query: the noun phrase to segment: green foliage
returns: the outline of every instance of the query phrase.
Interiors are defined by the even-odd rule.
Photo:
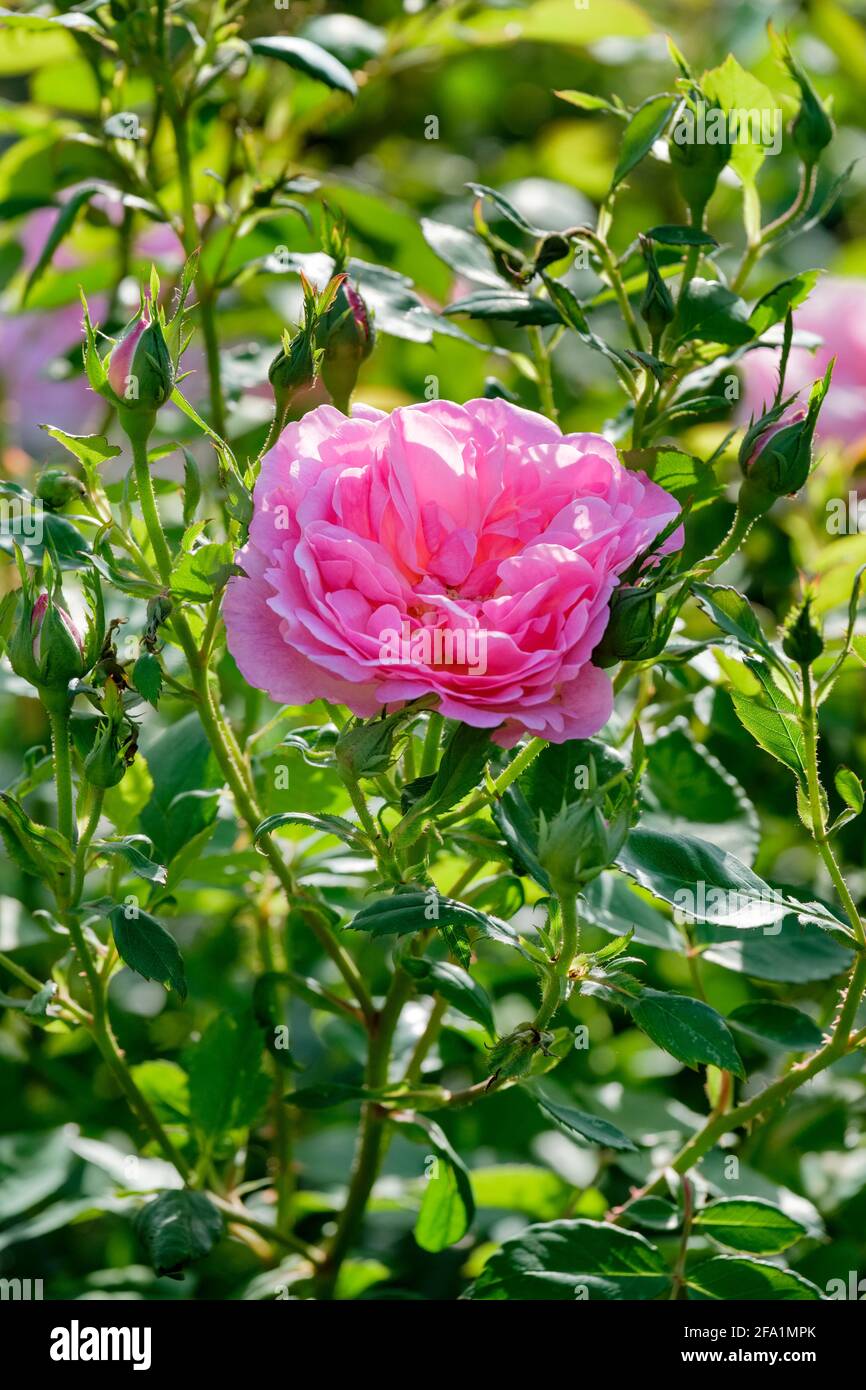
[[[4,1279],[50,1271],[51,1298],[603,1300],[813,1300],[863,1262],[863,863],[862,536],[830,532],[830,504],[856,495],[866,425],[837,440],[828,404],[856,412],[861,381],[843,357],[794,402],[794,362],[817,343],[800,318],[826,271],[858,277],[865,269],[859,176],[836,153],[862,141],[863,22],[831,5],[807,6],[764,40],[750,5],[712,16],[633,2],[378,6],[360,15],[295,9],[274,21],[257,5],[117,3],[4,14],[0,31],[0,292],[3,310],[0,649],[0,1007],[0,1242]],[[513,509],[490,513],[470,606],[505,642],[521,610],[505,611],[496,566],[529,558],[539,573],[569,524],[591,528],[610,450],[676,499],[678,514],[604,593],[577,640],[613,685],[611,718],[591,736],[550,743],[444,717],[436,699],[396,680],[379,708],[364,685],[354,712],[331,701],[341,651],[324,672],[297,656],[309,704],[287,707],[252,687],[225,647],[226,589],[257,570],[249,529],[314,527],[329,547],[377,492],[332,516],[301,452],[270,454],[307,483],[288,508],[264,512],[255,482],[283,427],[326,400],[346,412],[486,396],[545,415],[568,435],[605,434],[578,494],[521,555],[536,500],[535,445],[528,445]],[[303,542],[324,608],[388,610],[363,542],[345,565]],[[421,499],[417,554],[467,537],[421,473],[405,480],[410,511]],[[154,318],[129,363],[146,390],[141,410],[117,403],[110,377],[139,301]],[[263,644],[321,620],[292,597],[252,639]],[[536,639],[539,670],[568,596],[554,589]],[[588,590],[609,567],[603,536],[579,580]],[[426,582],[459,607],[463,589],[432,568]],[[730,124],[744,110],[759,119],[745,139]],[[466,451],[468,508],[482,494]],[[508,669],[487,673],[508,707]],[[695,135],[704,116],[717,116],[717,139]],[[33,616],[41,592],[53,598],[40,629]],[[567,683],[551,697],[575,721]]]

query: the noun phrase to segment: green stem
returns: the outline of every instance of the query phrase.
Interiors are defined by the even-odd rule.
[[[321,1275],[318,1297],[325,1299],[332,1298],[343,1262],[353,1245],[378,1173],[385,1147],[387,1114],[376,1102],[366,1102],[363,1107],[358,1142],[346,1200]],[[413,980],[398,965],[382,1008],[376,1016],[371,1032],[365,1082],[369,1089],[376,1090],[387,1084],[390,1051],[394,1033],[401,1012],[413,989]]]
[[[414,1048],[403,1078],[407,1084],[415,1084],[421,1080],[423,1063],[439,1034],[444,1016],[448,1006],[447,1001],[440,996],[436,998],[425,1027],[418,1039]]]
[[[159,574],[163,583],[168,586],[171,580],[172,562],[171,556],[158,513],[147,451],[147,441],[143,434],[136,433],[129,435],[132,447],[136,484],[143,517]]]
[[[264,818],[258,804],[234,737],[224,720],[213,694],[206,664],[182,612],[174,612],[170,621],[187,659],[197,701],[198,714],[221,770],[231,791],[239,813],[253,836]],[[156,505],[147,459],[146,442],[132,438],[136,477],[144,520],[162,579],[168,585],[171,574],[171,558]],[[326,953],[331,957],[367,1019],[373,1015],[374,1009],[369,992],[351,958],[336,939],[326,919],[320,913],[305,911],[304,916]],[[295,894],[294,879],[276,844],[269,835],[263,835],[257,841],[290,901]]]
[[[51,709],[49,713],[53,744],[54,766],[58,808],[58,830],[70,843],[74,843],[75,831],[70,739],[69,734],[69,712]]]
[[[801,725],[804,737],[807,782],[814,840],[819,853],[827,869],[857,939],[861,945],[866,946],[866,936],[863,923],[847,884],[827,838],[824,804],[818,769],[817,732],[817,723],[811,672],[806,664],[801,669],[803,695]]]
[[[775,220],[763,228],[757,240],[747,246],[739,267],[730,285],[730,289],[735,293],[739,293],[744,287],[754,266],[766,247],[771,242],[808,207],[815,189],[817,178],[817,165],[804,165],[801,169],[800,183],[797,195],[790,207]]]
[[[572,892],[566,892],[559,895],[562,924],[562,933],[559,950],[555,964],[548,974],[544,988],[541,1003],[533,1020],[533,1027],[540,1031],[546,1027],[564,998],[569,972],[577,950],[579,935],[579,924],[576,895]]]
[[[421,775],[430,775],[436,770],[440,742],[444,725],[443,716],[436,711],[430,711],[421,756]]]
[[[735,553],[748,534],[756,518],[743,512],[738,508],[729,531],[716,552],[694,573],[693,580],[702,581],[711,575]]]
[[[437,821],[442,828],[463,820],[481,810],[501,796],[511,783],[519,777],[546,745],[546,741],[538,737],[532,737],[494,782],[489,792],[481,793],[463,807]],[[396,834],[401,829],[398,825]],[[405,823],[411,818],[410,814]]]
[[[533,356],[538,374],[538,385],[542,411],[554,422],[558,422],[558,414],[554,396],[550,358],[541,327],[535,326],[529,329],[529,335],[533,350]]]

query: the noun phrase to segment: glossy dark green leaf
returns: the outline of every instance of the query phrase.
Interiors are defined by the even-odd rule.
[[[688,1272],[687,1283],[689,1298],[700,1300],[769,1301],[814,1301],[822,1298],[819,1289],[803,1276],[765,1261],[737,1256],[718,1256],[695,1266]]]
[[[114,907],[108,914],[117,951],[124,963],[145,978],[172,987],[182,999],[186,998],[187,984],[183,959],[175,939],[158,920],[133,903]]]
[[[743,345],[755,336],[755,328],[750,324],[748,307],[742,299],[719,282],[694,277],[685,295],[678,303],[676,319],[673,326],[675,341],[679,344],[691,341],[718,343],[727,346]]]
[[[640,1300],[657,1298],[670,1288],[670,1273],[660,1251],[640,1234],[605,1223],[587,1220],[560,1220],[531,1226],[503,1244],[463,1296],[475,1300],[600,1300]]]
[[[351,73],[339,59],[316,43],[304,38],[281,35],[273,37],[262,37],[250,39],[250,48],[258,55],[278,60],[333,89],[342,91],[353,97],[357,96],[357,85]]]
[[[805,1227],[773,1204],[763,1199],[733,1197],[712,1202],[697,1212],[694,1219],[694,1228],[709,1235],[720,1244],[735,1250],[757,1255],[772,1255],[781,1253],[807,1234]]]
[[[563,1133],[580,1142],[620,1151],[637,1152],[637,1146],[616,1126],[602,1118],[553,1101],[541,1091],[537,1091],[534,1096],[540,1109]]]
[[[548,300],[509,290],[498,291],[491,289],[478,291],[448,305],[442,312],[447,316],[466,315],[474,319],[504,321],[524,326],[542,326],[561,323],[561,317],[556,307]]]
[[[208,1254],[223,1234],[224,1224],[221,1213],[203,1193],[185,1188],[164,1192],[144,1206],[137,1215],[135,1225],[150,1262],[157,1274],[178,1277],[178,1272],[194,1261]]]
[[[619,154],[612,181],[612,187],[616,187],[649,152],[665,130],[676,106],[676,100],[667,94],[648,98],[630,118],[622,136]]]
[[[823,1035],[821,1031],[807,1015],[792,1007],[772,1000],[762,1000],[741,1005],[728,1016],[727,1021],[730,1027],[769,1048],[795,1052],[813,1051],[821,1045]]]
[[[485,990],[463,968],[450,962],[404,956],[402,962],[403,968],[413,979],[418,990],[426,994],[439,993],[452,1007],[478,1023],[491,1035],[495,1034],[495,1026],[490,999]]]
[[[636,1002],[628,1004],[635,1023],[663,1050],[690,1066],[713,1065],[742,1077],[745,1071],[727,1024],[721,1015],[701,1000],[644,987]]]

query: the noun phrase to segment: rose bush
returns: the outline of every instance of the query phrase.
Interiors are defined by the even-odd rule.
[[[676,1300],[678,1333],[693,1302],[857,1298],[862,1264],[866,922],[861,908],[866,730],[860,508],[841,440],[857,453],[858,301],[819,276],[818,261],[863,272],[856,178],[836,154],[862,137],[856,19],[815,4],[763,43],[748,2],[669,41],[641,5],[530,0],[520,8],[456,3],[388,7],[389,21],[300,7],[118,1],[0,11],[0,295],[23,384],[0,485],[0,1113],[0,1296],[44,1278],[46,1299],[539,1300],[593,1301],[596,1341],[605,1302]],[[56,374],[88,403],[72,417],[44,381]],[[726,27],[755,68],[712,51]],[[51,346],[23,349],[32,314]],[[816,84],[799,55],[820,58]],[[197,1339],[196,1359],[224,1341]]]

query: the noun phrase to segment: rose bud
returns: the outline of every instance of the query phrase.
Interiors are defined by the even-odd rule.
[[[556,893],[569,893],[580,890],[612,864],[625,841],[630,827],[630,814],[619,811],[608,821],[592,793],[588,792],[582,800],[565,806],[549,821],[541,814],[538,839],[538,858]]]
[[[594,665],[605,668],[622,661],[637,660],[652,653],[657,602],[655,590],[623,585],[614,591],[610,606],[610,618],[601,641],[594,651],[592,658]]]
[[[726,130],[717,129],[717,121],[711,131],[696,129],[701,114],[707,119],[724,114],[705,102],[699,113],[692,102],[686,101],[677,116],[669,142],[670,159],[683,197],[690,210],[694,226],[702,226],[704,212],[720,176],[732,153]],[[712,141],[708,138],[710,134],[726,138]]]
[[[667,326],[672,320],[675,312],[673,300],[667,285],[660,274],[650,239],[640,234],[641,249],[646,262],[648,275],[646,287],[640,305],[640,313],[649,330],[654,344],[659,340]]]
[[[347,415],[351,396],[356,384],[361,365],[372,352],[375,336],[366,305],[360,293],[345,279],[337,291],[331,305],[318,321],[317,343],[324,351],[321,370],[322,377],[334,404]]]
[[[88,668],[84,641],[68,612],[46,592],[41,592],[33,603],[32,595],[25,593],[21,615],[9,645],[9,659],[14,671],[45,694],[57,693],[65,697],[70,681],[81,678]]]
[[[740,492],[739,507],[744,515],[759,516],[766,512],[777,497],[793,495],[803,487],[811,471],[813,439],[820,409],[829,387],[834,363],[831,362],[823,379],[814,383],[807,408],[799,407],[786,413],[786,406],[778,403],[749,428],[740,447],[739,460],[745,480]]]
[[[51,511],[59,510],[69,502],[85,495],[86,490],[80,479],[60,468],[49,468],[42,473],[37,481],[36,496]]]
[[[109,789],[117,785],[122,779],[127,769],[127,764],[123,754],[123,742],[113,721],[109,720],[101,724],[91,749],[84,761],[84,774],[88,782],[95,787],[102,789]]]
[[[140,311],[128,326],[107,359],[107,381],[119,404],[129,411],[153,414],[169,397],[174,387],[174,367],[165,337],[159,312],[153,315],[151,302],[143,298]]]
[[[784,654],[801,666],[809,666],[820,657],[824,649],[824,643],[820,627],[814,621],[811,614],[812,595],[808,595],[791,609],[784,624],[782,646]]]
[[[771,31],[771,40],[778,56],[799,88],[801,99],[801,105],[792,125],[791,130],[795,147],[802,162],[810,168],[818,162],[823,151],[832,140],[834,133],[833,124],[808,75],[796,59],[787,40]]]
[[[313,386],[317,378],[317,367],[322,351],[314,349],[311,337],[305,328],[292,337],[284,335],[283,344],[271,363],[268,375],[274,394],[277,410],[285,415],[288,411],[295,396],[301,391]]]

